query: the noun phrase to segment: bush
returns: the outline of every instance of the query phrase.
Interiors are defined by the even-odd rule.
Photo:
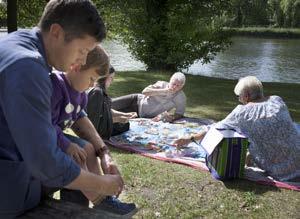
[[[6,5],[4,3],[0,3],[0,28],[6,27]]]

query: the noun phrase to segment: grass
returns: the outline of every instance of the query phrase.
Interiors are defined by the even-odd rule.
[[[125,189],[121,196],[122,200],[135,202],[141,208],[134,218],[242,218],[299,218],[300,192],[285,190],[273,187],[260,185],[246,180],[235,180],[224,183],[214,180],[207,172],[203,172],[181,165],[164,162],[147,158],[134,154],[111,148],[114,160],[118,163],[126,183]],[[184,90],[187,97],[187,116],[202,117],[219,120],[225,117],[238,103],[233,93],[233,88],[237,81],[197,76],[187,75],[187,81]],[[117,96],[140,92],[146,86],[159,80],[168,80],[171,74],[160,72],[122,72],[117,74],[109,93],[113,96]],[[300,122],[300,84],[268,83],[264,83],[265,95],[275,94],[281,96],[286,102],[295,121]]]

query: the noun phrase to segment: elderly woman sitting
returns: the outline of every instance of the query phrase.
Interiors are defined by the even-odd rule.
[[[215,124],[215,128],[226,128],[233,129],[248,136],[250,142],[249,149],[250,154],[257,166],[266,171],[269,175],[278,180],[285,181],[299,181],[300,177],[300,133],[297,129],[291,118],[287,107],[282,99],[278,96],[274,96],[264,97],[262,84],[255,76],[248,76],[239,80],[234,90],[240,101],[244,105],[239,105],[223,120]],[[204,136],[206,132],[202,132],[188,138],[177,139],[174,143],[179,147],[188,143],[192,140],[201,140]]]

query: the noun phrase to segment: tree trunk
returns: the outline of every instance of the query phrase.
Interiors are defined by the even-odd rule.
[[[8,0],[7,3],[7,27],[8,33],[12,32],[17,30],[17,0]]]

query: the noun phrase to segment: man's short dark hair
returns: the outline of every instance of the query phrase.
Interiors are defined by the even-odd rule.
[[[97,10],[95,5],[89,0],[50,0],[47,4],[45,8],[42,16],[39,22],[39,28],[44,32],[48,32],[51,25],[55,23],[59,24],[63,28],[66,33],[65,41],[71,41],[72,39],[85,37],[83,36],[88,35],[94,37],[99,43],[104,39],[106,35],[106,31],[105,26]]]

